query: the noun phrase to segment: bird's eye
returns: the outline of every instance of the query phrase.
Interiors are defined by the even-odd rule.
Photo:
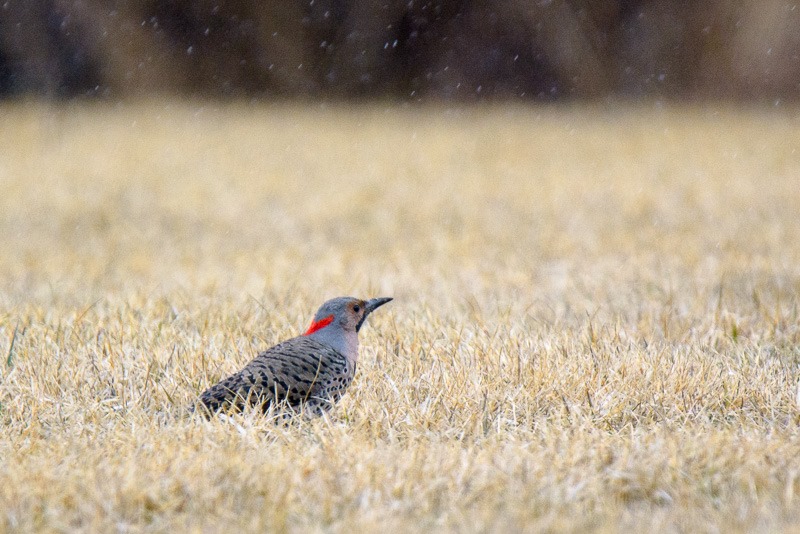
[[[353,308],[353,311],[357,313],[360,311],[360,307],[357,305],[356,304]]]

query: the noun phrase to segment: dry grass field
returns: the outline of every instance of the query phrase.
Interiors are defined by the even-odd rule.
[[[526,531],[798,532],[800,520],[800,110],[531,108],[314,108],[153,102],[137,104],[4,104],[0,113],[0,531],[184,532],[259,531]],[[207,421],[187,410],[202,389],[246,363],[258,350],[303,331],[322,300],[341,295],[396,297],[362,329],[359,374],[344,400],[325,418],[276,427],[254,414]]]

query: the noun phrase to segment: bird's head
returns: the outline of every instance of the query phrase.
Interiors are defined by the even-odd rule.
[[[392,300],[392,298],[377,298],[366,300],[349,297],[339,297],[326,301],[317,311],[309,328],[304,335],[310,335],[327,329],[332,326],[337,327],[347,332],[358,332],[369,314],[374,310]]]

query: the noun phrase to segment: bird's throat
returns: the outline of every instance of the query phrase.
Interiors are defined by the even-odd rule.
[[[333,314],[328,316],[317,321],[313,321],[307,331],[303,335],[307,336],[312,334],[326,327],[332,323],[334,318]]]

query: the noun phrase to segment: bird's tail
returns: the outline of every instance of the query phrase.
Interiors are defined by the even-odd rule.
[[[212,414],[222,410],[231,409],[241,410],[250,394],[250,390],[252,386],[245,381],[237,374],[229,377],[216,384],[202,393],[198,407],[198,411],[202,411],[208,414]]]

